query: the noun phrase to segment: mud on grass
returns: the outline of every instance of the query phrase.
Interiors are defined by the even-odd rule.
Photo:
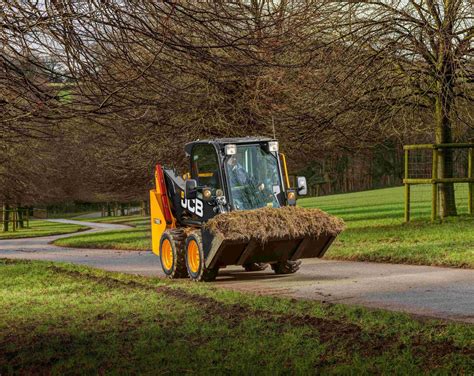
[[[156,279],[111,273],[76,266],[39,262],[0,261],[0,374],[19,373],[92,373],[103,372],[126,373],[245,373],[272,374],[330,372],[421,373],[433,371],[468,374],[474,372],[472,340],[473,326],[432,321],[419,321],[402,314],[279,298],[248,295],[190,282],[172,282]]]

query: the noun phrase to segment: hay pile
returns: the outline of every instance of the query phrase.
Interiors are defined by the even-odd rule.
[[[315,238],[321,235],[330,235],[337,236],[344,228],[344,223],[342,219],[330,215],[318,209],[311,209],[287,206],[280,208],[263,208],[245,211],[236,211],[219,215],[209,220],[205,226],[212,234],[221,236],[230,240],[246,240],[255,239],[263,243],[273,239],[296,238],[307,236]]]

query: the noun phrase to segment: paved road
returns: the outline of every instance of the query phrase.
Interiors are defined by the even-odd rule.
[[[220,287],[250,292],[349,304],[358,304],[366,306],[474,323],[474,270],[418,266],[310,259],[304,261],[301,269],[297,274],[286,276],[276,276],[270,271],[246,273],[237,267],[230,267],[221,271],[215,285]],[[30,259],[60,261],[76,263],[108,270],[151,276],[163,276],[158,258],[149,252],[62,248],[47,244],[56,239],[72,234],[39,238],[7,240],[0,240],[0,258]],[[92,228],[91,232],[125,228],[127,226],[79,222]],[[79,223],[71,220],[55,220],[65,223]]]

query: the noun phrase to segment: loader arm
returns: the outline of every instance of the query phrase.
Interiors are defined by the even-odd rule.
[[[183,210],[180,205],[181,195],[184,190],[184,180],[176,174],[174,170],[164,168],[158,164],[155,170],[155,189],[150,191],[151,228],[152,236],[152,252],[159,256],[159,245],[161,237],[165,230],[176,228],[176,226],[182,224]]]

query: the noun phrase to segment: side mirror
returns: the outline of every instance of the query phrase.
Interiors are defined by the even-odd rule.
[[[196,180],[192,179],[188,179],[185,183],[185,197],[187,200],[190,199],[195,199],[197,196],[197,191],[196,186],[197,188],[197,184]]]
[[[301,176],[297,177],[297,191],[299,196],[307,195],[307,184],[306,179],[304,176]]]

